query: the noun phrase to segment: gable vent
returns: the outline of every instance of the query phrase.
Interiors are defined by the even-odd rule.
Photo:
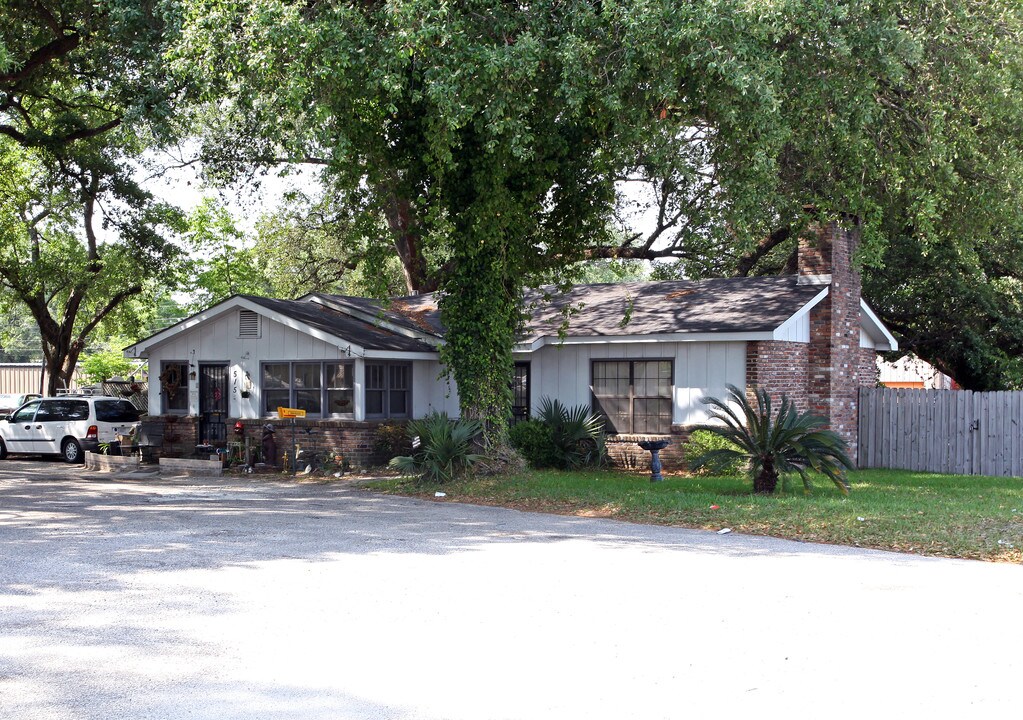
[[[260,326],[258,313],[250,310],[240,310],[239,315],[239,337],[244,338],[260,338]]]

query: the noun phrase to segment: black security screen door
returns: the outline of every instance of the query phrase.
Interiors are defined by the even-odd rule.
[[[227,365],[199,364],[199,445],[213,445],[224,442],[226,438],[226,420],[228,412],[228,398]]]
[[[530,415],[529,393],[530,367],[530,362],[516,362],[514,366],[514,373],[512,385],[513,400],[512,405],[512,424],[528,420]]]

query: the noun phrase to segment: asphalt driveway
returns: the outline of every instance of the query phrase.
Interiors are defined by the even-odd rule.
[[[203,718],[537,720],[764,716],[815,717],[1019,717],[1023,668],[1023,567],[936,559],[790,542],[379,496],[342,484],[291,484],[264,480],[119,479],[40,461],[0,461],[0,717],[38,720]]]

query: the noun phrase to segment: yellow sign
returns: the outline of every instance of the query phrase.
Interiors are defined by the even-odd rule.
[[[306,418],[306,411],[302,409],[278,407],[277,411],[278,413],[278,417],[282,419],[295,418]]]

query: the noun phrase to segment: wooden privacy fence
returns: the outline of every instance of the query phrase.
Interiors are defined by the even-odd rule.
[[[858,465],[862,468],[890,468],[942,473],[1002,476],[1023,476],[1023,392],[974,392],[970,391],[873,388],[861,388],[859,399]]]

